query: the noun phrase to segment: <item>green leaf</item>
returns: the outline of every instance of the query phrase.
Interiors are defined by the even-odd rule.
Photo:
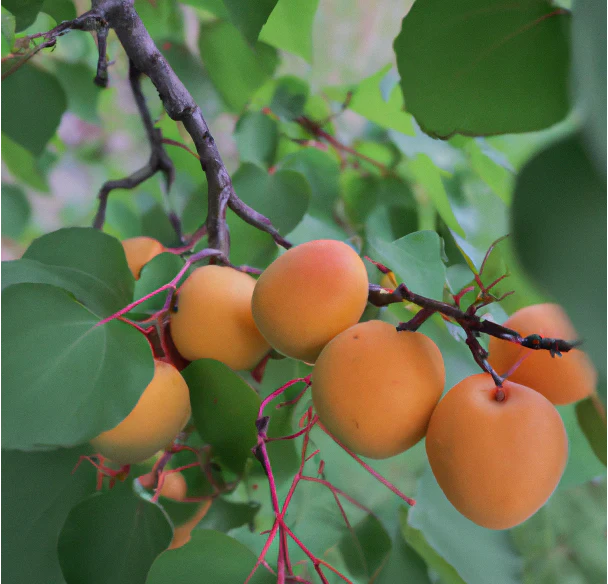
[[[158,502],[171,521],[174,526],[181,526],[192,518],[200,507],[200,502],[182,502],[160,496]]]
[[[0,20],[2,39],[3,39],[2,58],[11,52],[14,44],[16,20],[13,14],[12,14],[2,6],[1,9],[1,15]]]
[[[64,449],[41,453],[27,453],[2,449],[2,473],[4,484],[12,486],[2,490],[2,553],[3,559],[2,576],[14,584],[29,584],[40,581],[43,574],[45,584],[65,584],[57,557],[57,539],[69,510],[80,501],[95,490],[95,470],[85,464],[72,474],[80,455],[87,454],[86,447],[81,446],[73,449]]]
[[[591,446],[579,422],[575,403],[565,406],[556,406],[559,412],[568,435],[569,447],[569,454],[566,468],[558,486],[558,490],[567,489],[582,484],[606,473],[606,468],[598,459]]]
[[[44,12],[54,18],[57,23],[67,20],[72,20],[77,16],[74,4],[72,0],[43,0],[41,11]]]
[[[441,256],[441,241],[436,232],[428,231],[418,231],[391,243],[386,242],[376,239],[370,241],[370,257],[390,268],[401,282],[405,283],[410,290],[418,294],[439,300],[443,299],[443,291],[446,280],[446,269]]]
[[[439,169],[426,154],[419,154],[407,161],[406,167],[409,172],[422,187],[432,202],[437,212],[450,229],[454,230],[458,234],[464,237],[465,233],[455,216],[453,211],[443,183],[441,173]]]
[[[413,125],[412,116],[404,111],[403,97],[398,84],[394,86],[386,100],[382,93],[382,84],[393,65],[388,64],[376,73],[365,79],[355,86],[326,88],[325,91],[331,99],[343,103],[347,101],[349,92],[352,96],[348,104],[348,108],[381,127],[395,130],[404,134],[413,136],[415,133]]]
[[[97,110],[98,99],[102,90],[101,88],[94,84],[95,72],[92,68],[82,63],[71,63],[63,61],[57,61],[55,68],[55,74],[67,97],[67,109],[83,120],[92,123],[99,123],[99,118]]]
[[[606,180],[595,172],[595,168],[582,147],[579,137],[575,135],[556,143],[533,158],[522,170],[517,178],[512,211],[512,236],[516,252],[525,270],[534,279],[564,307],[581,338],[585,340],[585,348],[599,371],[606,375],[606,224],[604,220],[606,213]],[[605,404],[606,398],[605,392],[600,396]]]
[[[303,174],[307,179],[311,189],[311,200],[308,212],[317,218],[325,220],[329,219],[333,224],[333,211],[334,205],[339,196],[340,188],[339,183],[340,169],[337,161],[326,153],[313,148],[305,148],[282,159],[279,166],[283,170],[294,170]]]
[[[28,200],[24,192],[19,186],[2,183],[1,196],[2,218],[2,225],[1,229],[2,235],[14,239],[18,239],[22,234],[30,219],[31,213],[31,208]]]
[[[35,240],[24,253],[23,259],[34,260],[53,268],[52,272],[73,283],[64,287],[73,292],[79,302],[101,317],[109,316],[132,302],[134,281],[127,264],[123,248],[119,241],[108,235],[92,228],[71,227],[49,233]],[[20,280],[36,282],[40,280]]]
[[[558,9],[547,0],[529,0],[516,4],[501,0],[465,0],[447,5],[441,0],[418,0],[403,21],[402,30],[395,40],[394,47],[406,105],[424,131],[435,137],[446,138],[455,133],[475,135],[533,131],[548,127],[564,118],[568,111],[569,35],[570,15],[566,10]]]
[[[477,173],[480,178],[508,205],[511,204],[514,179],[513,173],[484,154],[479,144],[476,140],[470,140],[465,147],[472,170]]]
[[[428,466],[418,486],[417,504],[408,512],[408,525],[424,536],[426,543],[440,557],[453,567],[462,580],[468,584],[486,584],[490,582],[505,584],[520,584],[522,564],[520,557],[516,554],[507,531],[495,531],[480,527],[467,519],[452,507],[436,482],[430,468]]]
[[[177,255],[170,253],[162,253],[151,259],[143,268],[140,275],[140,279],[136,281],[135,285],[134,300],[139,299],[156,290],[171,281],[177,274],[184,265],[184,261]],[[160,293],[139,305],[134,309],[138,313],[144,313],[149,312],[151,314],[161,309],[164,305],[168,293]]]
[[[252,525],[254,519],[260,508],[259,504],[253,502],[245,503],[237,503],[229,501],[221,497],[217,497],[214,501],[206,515],[198,525],[197,528],[210,529],[223,532],[227,532],[243,525]]]
[[[302,80],[296,77],[290,76],[279,78],[271,103],[270,108],[274,114],[286,121],[290,121],[300,116],[304,113],[304,108],[308,99],[309,91],[308,85]]]
[[[16,142],[12,140],[3,132],[0,142],[2,159],[6,164],[11,174],[16,178],[35,189],[44,193],[49,191],[49,187],[45,176],[39,167],[39,161],[33,157],[31,153]]]
[[[256,90],[261,87],[272,74],[277,64],[276,50],[261,42],[256,43],[254,48],[250,47],[235,27],[226,22],[218,21],[201,26],[199,45],[202,60],[215,87],[229,108],[234,111],[240,111],[247,103]]]
[[[184,17],[177,0],[164,0],[161,2],[151,2],[148,0],[135,0],[135,8],[150,35],[154,39],[160,39],[171,40],[177,42],[183,42],[184,38]]]
[[[546,505],[522,525],[517,527],[511,532],[514,543],[524,559],[523,584],[553,584],[557,582],[567,582],[573,584],[601,583],[606,577],[605,535],[606,531],[606,482],[604,478],[567,490],[557,491]]]
[[[359,578],[363,578],[367,581],[374,581],[376,576],[387,560],[391,549],[391,539],[381,523],[375,516],[368,514],[365,518],[352,526],[352,530],[342,538],[339,544],[340,551],[351,574]]]
[[[602,24],[606,21],[607,7],[605,2],[576,1],[572,24],[573,78],[572,89],[584,116],[584,124],[583,129],[584,141],[591,158],[595,163],[597,171],[606,175],[607,140],[606,127],[606,72],[607,68],[606,57],[606,31]]]
[[[606,466],[607,461],[606,448],[607,437],[606,420],[606,415],[601,404],[594,397],[590,397],[576,404],[576,414],[578,422],[581,428],[598,459]]]
[[[155,202],[143,212],[141,216],[142,230],[142,234],[157,239],[167,247],[172,247],[180,245],[178,238],[166,212],[160,204]]]
[[[154,561],[169,545],[172,537],[171,525],[160,507],[137,496],[133,490],[131,482],[119,483],[108,492],[94,494],[75,506],[70,512],[59,537],[58,548],[59,559],[67,584],[77,584],[85,582],[92,584],[122,584],[143,584]]]
[[[259,167],[249,163],[244,163],[233,176],[233,183],[235,191],[242,200],[257,211],[271,220],[274,226],[284,235],[290,232],[299,224],[307,210],[311,194],[311,190],[306,179],[301,173],[290,170],[280,170],[271,174]]]
[[[153,361],[150,347],[145,337],[128,324],[116,321],[97,328],[99,317],[74,300],[68,292],[47,284],[16,284],[2,291],[2,338],[5,343],[5,365],[2,370],[2,396],[5,414],[2,429],[3,447],[26,450],[31,450],[80,444],[115,426],[128,415],[153,377]]]
[[[227,584],[242,584],[256,563],[256,556],[247,548],[236,540],[224,534],[213,530],[195,529],[192,533],[191,541],[180,548],[163,553],[154,563],[146,580],[146,584],[165,584],[169,582],[175,582],[181,584],[200,584],[202,574],[206,581]],[[273,577],[262,565],[250,581],[253,584],[270,584],[276,581],[276,576]]]
[[[277,48],[301,57],[310,63],[312,59],[312,31],[315,15],[318,5],[318,0],[279,0],[259,35],[259,39]]]
[[[437,573],[441,580],[442,584],[466,584],[466,582],[460,577],[458,573],[427,541],[423,532],[411,526],[408,522],[408,508],[401,506],[399,516],[402,533],[405,541],[417,551],[422,557],[428,566]]]
[[[252,44],[257,40],[262,28],[275,7],[277,0],[222,0],[229,13],[231,21],[239,30],[248,42]]]
[[[248,112],[239,119],[236,125],[234,135],[239,153],[241,163],[249,162],[268,167],[273,163],[275,157],[278,140],[278,127],[277,122],[261,112]]]
[[[3,7],[10,11],[15,16],[16,24],[15,32],[19,32],[25,29],[35,22],[39,12],[41,11],[44,0],[2,0]]]
[[[257,441],[256,421],[260,402],[259,396],[239,376],[223,363],[210,359],[203,359],[192,362],[182,373],[189,387],[191,400],[193,418],[197,429],[202,438],[212,446],[213,453],[219,457],[224,465],[237,474],[242,472],[246,461]]]
[[[1,107],[2,116],[4,120],[2,131],[16,142],[28,150],[35,156],[42,154],[48,141],[53,137],[59,125],[61,118],[67,107],[67,97],[61,85],[55,76],[39,69],[28,63],[21,67],[3,81],[3,97]],[[36,96],[44,96],[44,99],[36,99]]]
[[[106,212],[106,220],[104,225],[104,229],[107,233],[121,240],[142,235],[142,219],[131,207],[121,200],[114,198],[109,198]]]

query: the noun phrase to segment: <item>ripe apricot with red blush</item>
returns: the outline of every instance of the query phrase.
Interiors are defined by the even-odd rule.
[[[502,376],[521,361],[509,376],[509,380],[529,387],[539,392],[556,405],[565,405],[585,398],[594,392],[597,380],[597,374],[589,358],[579,349],[574,349],[559,356],[552,357],[549,351],[529,349],[510,342],[491,337],[489,344],[489,363]],[[546,303],[529,306],[516,311],[503,325],[514,330],[524,337],[533,334],[539,334],[544,337],[572,340],[577,340],[577,334],[567,315],[559,305]]]
[[[508,381],[498,391],[490,374],[478,374],[466,378],[451,389],[438,404],[431,418],[426,437],[426,450],[432,470],[439,485],[450,502],[463,515],[477,524],[490,529],[507,529],[520,524],[536,512],[549,498],[555,489],[565,469],[568,455],[568,439],[561,417],[552,404],[541,394],[527,387]]]

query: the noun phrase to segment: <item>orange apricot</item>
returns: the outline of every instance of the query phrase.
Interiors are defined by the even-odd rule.
[[[174,366],[162,361],[155,360],[155,371],[153,379],[144,391],[133,410],[116,427],[102,433],[91,441],[91,445],[102,455],[121,465],[138,463],[144,461],[169,444],[188,422],[191,413],[188,387],[184,379]]]
[[[568,438],[559,413],[545,397],[530,388],[508,381],[504,382],[501,395],[490,375],[484,373],[468,377],[453,387],[438,404],[431,418],[426,437],[426,450],[432,470],[439,485],[452,505],[463,515],[477,524],[490,529],[507,529],[520,524],[536,512],[548,499],[555,489],[564,471],[568,455]]]
[[[274,261],[261,275],[255,287],[252,303],[253,315],[258,328],[272,347],[285,355],[311,363],[316,360],[324,346],[335,336],[358,322],[366,306],[368,291],[368,279],[365,265],[355,251],[343,242],[331,240],[315,240],[292,248]]]
[[[330,341],[319,356],[312,374],[312,397],[314,406],[320,420],[327,429],[350,449],[359,454],[378,459],[394,456],[416,444],[425,434],[430,417],[442,394],[445,378],[443,359],[435,343],[423,334],[415,332],[397,332],[394,326],[380,321],[368,321],[351,327]]]
[[[175,549],[181,547],[190,541],[191,537],[191,532],[207,513],[211,505],[212,499],[208,498],[202,502],[194,516],[185,523],[174,528],[173,538],[168,549]]]
[[[135,279],[138,280],[143,266],[148,263],[151,259],[165,251],[163,244],[153,238],[144,236],[139,236],[122,241],[128,265]]]
[[[505,374],[521,360],[523,360],[509,376],[509,380],[529,387],[541,393],[554,404],[561,405],[572,403],[588,396],[595,391],[597,376],[594,368],[586,354],[577,349],[552,358],[549,351],[528,349],[514,343],[491,337],[489,344],[489,362],[500,375]],[[563,309],[559,305],[546,303],[529,306],[517,311],[505,322],[505,326],[516,331],[523,337],[533,334],[539,334],[544,337],[577,340],[577,334]]]
[[[186,480],[181,472],[173,472],[164,475],[163,483],[161,488],[160,495],[167,498],[178,501],[182,501],[185,499],[187,491],[187,485]]]
[[[195,269],[178,291],[177,302],[177,311],[171,315],[171,335],[176,348],[183,357],[189,360],[209,358],[221,361],[233,369],[240,370],[252,369],[271,348],[258,330],[252,316],[251,300],[256,281],[249,275],[229,267],[210,265]]]

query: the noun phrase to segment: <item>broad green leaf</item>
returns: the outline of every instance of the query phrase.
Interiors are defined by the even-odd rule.
[[[13,239],[17,239],[21,236],[29,221],[31,214],[31,206],[24,192],[19,186],[2,183],[1,196],[2,218],[2,224],[1,229],[2,235]]]
[[[140,216],[134,211],[132,207],[117,198],[109,198],[106,213],[106,220],[104,226],[104,231],[120,240],[142,235],[142,221]]]
[[[77,505],[70,511],[60,535],[58,545],[59,560],[67,584],[78,584],[82,583],[99,584],[143,584],[154,561],[169,545],[172,537],[171,525],[160,507],[137,496],[133,490],[131,482],[119,483],[108,492],[94,494]]]
[[[200,584],[202,574],[205,581],[226,584],[243,584],[256,562],[256,556],[242,544],[228,535],[216,531],[204,529],[197,529],[192,532],[192,538],[187,544],[180,548],[163,553],[155,561],[146,580],[146,584],[164,584],[171,582],[182,584]],[[270,584],[276,581],[276,576],[272,575],[261,565],[250,582],[254,584]]]
[[[285,121],[290,121],[302,115],[309,95],[309,87],[304,81],[296,77],[288,76],[278,80],[276,87],[270,106],[271,111]]]
[[[48,141],[53,137],[59,125],[61,118],[67,107],[67,97],[61,85],[55,76],[27,63],[21,67],[3,81],[2,116],[4,120],[2,131],[16,142],[25,148],[35,156],[42,154]],[[44,100],[37,100],[36,107],[32,107],[32,102],[40,95],[44,96]]]
[[[247,503],[237,503],[218,497],[214,501],[209,510],[197,527],[198,528],[227,532],[243,525],[248,525],[252,524],[255,516],[259,510],[260,506],[256,503],[251,502]]]
[[[524,560],[523,584],[553,584],[557,582],[567,582],[571,584],[579,584],[602,583],[606,578],[606,481],[603,479],[566,490],[557,491],[545,506],[541,509],[525,523],[517,527],[511,532],[514,543]]]
[[[41,11],[51,16],[58,23],[67,20],[72,20],[77,16],[74,4],[72,0],[43,0]]]
[[[223,464],[238,475],[242,472],[245,463],[257,441],[256,421],[260,402],[259,396],[239,376],[223,363],[210,359],[203,359],[192,362],[182,373],[189,387],[190,391],[193,418],[198,432],[205,441],[212,446],[213,454],[219,457]]]
[[[496,531],[477,526],[459,513],[449,502],[436,482],[429,466],[428,467],[419,483],[416,505],[408,513],[408,525],[424,536],[426,543],[438,555],[451,565],[463,581],[469,584],[486,584],[490,582],[505,584],[521,584],[522,561],[514,548],[507,531]]]
[[[596,166],[596,170],[606,176],[607,137],[606,132],[606,61],[606,31],[603,24],[606,20],[607,6],[605,2],[593,2],[576,0],[572,20],[572,51],[573,69],[572,90],[584,117],[583,136],[587,150]]]
[[[230,15],[230,19],[243,35],[248,42],[252,44],[257,40],[262,28],[275,7],[277,0],[222,0]]]
[[[2,338],[5,343],[5,365],[2,370],[2,397],[4,404],[4,416],[2,428],[3,447],[25,450],[32,450],[80,444],[115,426],[128,415],[153,377],[153,361],[150,347],[145,337],[128,324],[116,321],[98,327],[99,317],[80,304],[66,291],[47,284],[28,284],[13,285],[2,292]]]
[[[581,416],[578,406],[584,401],[577,404],[572,404],[565,406],[557,406],[558,411],[564,423],[568,437],[569,450],[568,455],[568,461],[563,475],[559,482],[558,489],[569,489],[601,476],[608,476],[608,468],[598,460],[588,436],[585,435],[584,427],[580,420]],[[590,422],[589,411],[583,416],[584,422]]]
[[[116,312],[131,302],[133,295],[134,280],[128,268],[123,247],[115,238],[92,228],[73,227],[60,229],[35,239],[23,255],[24,259],[33,260],[54,268],[52,271],[71,281],[81,290],[86,290],[86,294],[77,294],[71,285],[65,287],[76,295],[76,299],[100,317],[106,317]]]
[[[2,0],[3,7],[10,11],[15,16],[16,24],[15,32],[19,32],[25,29],[34,23],[42,7],[44,0]]]
[[[576,404],[576,414],[578,422],[589,443],[599,460],[605,465],[607,461],[606,452],[607,433],[606,428],[606,415],[602,405],[595,397],[590,397]]]
[[[200,502],[180,502],[160,495],[158,502],[174,526],[179,526],[185,523],[194,517],[201,504]]]
[[[83,120],[90,123],[99,123],[99,118],[97,110],[98,99],[102,89],[94,84],[95,72],[92,68],[82,63],[71,63],[62,61],[58,61],[54,70],[55,74],[67,97],[67,109]]]
[[[330,219],[333,224],[333,210],[335,202],[339,196],[339,182],[340,170],[337,161],[325,153],[313,148],[305,148],[282,159],[279,166],[283,170],[294,170],[302,173],[307,179],[311,189],[312,196],[308,212],[317,218],[325,220]]]
[[[5,487],[2,493],[3,518],[2,523],[2,553],[3,557],[2,576],[14,584],[29,584],[40,581],[43,576],[45,584],[65,584],[57,556],[57,540],[66,517],[70,509],[88,495],[94,492],[96,471],[86,462],[72,474],[80,456],[90,452],[85,445],[70,449],[61,449],[50,452],[30,453],[2,449],[2,474]]]
[[[443,299],[443,291],[446,280],[446,269],[441,256],[441,242],[437,233],[429,231],[418,231],[391,243],[376,239],[370,241],[370,257],[390,268],[395,274],[400,282],[404,282],[410,290],[424,296],[439,300]]]
[[[569,30],[570,16],[566,10],[558,9],[547,0],[529,0],[516,4],[501,0],[465,0],[447,5],[441,0],[418,0],[403,21],[402,30],[395,40],[394,47],[406,106],[426,133],[445,139],[455,133],[475,135],[533,131],[547,127],[563,119],[568,111]]]
[[[373,240],[378,239],[389,243],[417,231],[419,219],[415,209],[406,206],[388,205],[382,205],[376,207],[374,211],[370,214],[365,223],[366,234],[369,239]]]
[[[177,0],[164,0],[161,2],[151,2],[148,0],[135,0],[135,7],[146,28],[153,39],[163,39],[178,42],[183,42],[184,38],[184,19]]]
[[[464,237],[464,232],[455,215],[445,189],[440,170],[426,154],[419,154],[407,161],[406,166],[407,170],[421,187],[432,202],[437,212],[449,228],[453,230],[460,235]]]
[[[244,163],[233,176],[233,183],[235,191],[242,200],[257,211],[271,220],[274,226],[284,235],[290,232],[299,224],[307,210],[311,196],[311,189],[305,177],[299,172],[291,170],[280,170],[272,174],[251,163]]]
[[[174,247],[181,244],[170,221],[166,212],[160,204],[156,203],[141,214],[142,230],[142,234],[157,239],[167,247]]]
[[[193,6],[211,14],[223,20],[230,20],[230,15],[223,1],[224,0],[181,0],[181,3]]]
[[[22,181],[26,184],[43,193],[48,192],[49,188],[46,177],[39,166],[39,161],[32,156],[31,152],[27,150],[8,136],[3,132],[0,140],[2,161],[6,164],[10,173],[16,178]]]
[[[134,299],[139,299],[156,290],[171,281],[177,274],[184,265],[184,261],[177,255],[170,253],[162,253],[153,258],[143,267],[140,275],[140,279],[136,281],[135,286]],[[167,292],[158,294],[139,305],[134,309],[138,313],[144,313],[149,312],[151,314],[159,310],[164,306],[167,295]]]
[[[236,125],[234,135],[239,153],[241,163],[249,162],[263,166],[269,167],[274,161],[278,140],[278,125],[276,121],[261,112],[248,112],[239,119]]]
[[[279,0],[259,35],[259,39],[277,48],[301,57],[310,63],[312,59],[312,31],[315,15],[318,5],[318,0]]]
[[[231,247],[230,254],[231,262],[236,265],[249,265],[262,269],[266,267],[275,259],[278,252],[277,246],[270,235],[248,224],[235,214],[229,211],[227,219],[227,224],[229,228],[231,239]]]
[[[202,60],[209,75],[218,92],[230,109],[237,112],[243,109],[255,91],[272,75],[277,63],[276,50],[264,43],[257,42],[254,47],[249,46],[236,28],[229,23],[220,21],[202,25],[199,38],[199,46]]]
[[[2,6],[1,9],[0,25],[3,42],[2,49],[2,58],[8,54],[11,53],[15,38],[15,32],[16,20],[14,15]]]
[[[391,550],[391,539],[381,523],[375,516],[368,514],[365,518],[352,526],[352,530],[341,539],[339,547],[341,553],[351,574],[359,578],[363,578],[367,581],[374,581],[387,560]]]
[[[466,584],[466,582],[460,577],[458,573],[427,541],[423,532],[411,526],[408,522],[408,517],[409,509],[405,507],[401,507],[399,517],[402,533],[405,541],[417,551],[429,567],[438,574],[441,579],[442,584]]]
[[[514,178],[513,173],[484,154],[479,144],[474,140],[469,140],[465,148],[472,170],[477,173],[484,182],[508,205],[511,203]]]
[[[352,96],[348,102],[348,108],[381,127],[395,130],[404,134],[413,136],[415,133],[412,121],[412,116],[404,111],[403,97],[399,88],[396,84],[387,99],[383,97],[381,88],[383,81],[392,67],[389,63],[376,73],[360,82],[358,85],[345,87],[334,87],[326,88],[325,91],[331,99],[344,103],[348,100],[349,92]]]
[[[579,137],[576,135],[556,143],[533,158],[520,172],[516,183],[512,214],[512,236],[516,252],[528,274],[562,305],[571,319],[597,369],[605,375],[606,371],[606,226],[604,218],[606,214],[606,180],[595,172],[595,168],[582,147]],[[606,404],[606,394],[601,397]]]

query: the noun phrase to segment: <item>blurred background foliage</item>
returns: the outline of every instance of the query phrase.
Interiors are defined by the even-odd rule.
[[[600,372],[599,394],[606,403],[606,212],[605,57],[605,5],[583,2],[575,6],[572,31],[544,31],[547,50],[535,66],[552,56],[560,62],[538,94],[530,93],[521,108],[509,95],[487,107],[487,119],[504,126],[467,130],[487,137],[454,136],[438,141],[421,130],[448,137],[469,92],[483,91],[473,83],[443,91],[441,75],[449,76],[447,52],[467,51],[467,47],[436,42],[431,52],[425,50],[446,3],[421,0],[401,26],[411,1],[280,0],[260,34],[253,20],[230,13],[230,3],[217,0],[136,0],[136,7],[154,40],[202,109],[241,199],[271,218],[287,238],[296,244],[321,237],[341,239],[388,266],[414,291],[439,299],[470,283],[492,241],[511,232],[493,253],[482,278],[487,283],[508,271],[495,293],[516,292],[487,310],[488,317],[502,322],[517,308],[551,299],[566,306]],[[321,432],[311,434],[325,461],[325,477],[373,510],[371,515],[345,503],[353,529],[346,529],[331,492],[319,484],[301,483],[286,519],[311,550],[359,583],[598,583],[606,581],[606,469],[594,453],[606,439],[600,417],[572,405],[559,408],[570,437],[570,459],[557,493],[537,515],[512,531],[494,532],[478,527],[458,514],[446,500],[431,474],[422,445],[373,466],[419,503],[412,510],[361,469]],[[96,194],[104,181],[129,174],[146,163],[150,151],[127,81],[128,62],[113,32],[109,36],[110,86],[102,91],[93,84],[97,52],[92,35],[74,32],[61,37],[53,51],[44,51],[4,81],[2,105],[2,260],[18,259],[34,238],[62,227],[90,225],[96,209]],[[134,190],[111,193],[105,230],[120,239],[148,234],[168,245],[178,244],[166,211],[177,211],[188,234],[205,220],[206,182],[197,160],[183,149],[167,146],[176,168],[176,181],[168,196],[158,176]],[[232,495],[224,496],[192,542],[211,555],[185,554],[180,561],[195,574],[202,561],[234,553],[245,562],[260,551],[266,539],[256,534],[273,524],[267,486],[258,464],[249,460],[245,479]],[[90,8],[85,0],[46,0],[30,11],[29,4],[2,0],[2,56],[8,58],[23,37],[48,29]],[[270,237],[230,215],[231,261],[265,267],[279,252]],[[437,317],[423,328],[440,346],[447,367],[446,389],[478,370],[461,338]],[[263,397],[288,380],[308,373],[304,364],[286,359],[270,362],[263,382],[255,386]],[[293,443],[273,443],[269,448],[283,497],[298,464]],[[184,129],[167,117],[150,82],[143,83],[151,113],[165,137],[193,147]],[[167,281],[176,268],[160,258],[134,291],[138,297]],[[307,402],[273,413],[271,432],[290,434]],[[303,128],[300,115],[320,123],[337,113],[322,130],[364,156],[355,156]],[[387,309],[370,308],[364,316],[396,323],[407,319],[407,307],[394,305]],[[98,499],[70,511],[70,521],[80,523],[79,537],[99,524],[82,525],[82,515],[100,513]],[[78,562],[69,559],[70,531],[63,531],[59,551],[64,574],[79,574]],[[32,468],[22,460],[4,474],[5,491]],[[107,508],[118,514],[136,512],[117,492]],[[509,65],[536,58],[526,44],[507,57]],[[147,581],[161,581],[167,567],[157,560]],[[233,537],[209,542],[204,527],[223,531]],[[540,113],[518,116],[532,100]],[[83,483],[60,518],[82,497]],[[91,582],[106,582],[103,564]],[[301,565],[300,576],[312,577],[311,566]],[[137,550],[141,564],[154,551]],[[294,545],[294,563],[306,558]],[[370,281],[379,282],[379,273],[370,268]],[[16,509],[37,506],[27,498]],[[492,83],[499,84],[502,70],[496,70]],[[154,545],[163,550],[163,533]],[[151,526],[159,520],[149,509]],[[59,572],[48,582],[63,581]]]

